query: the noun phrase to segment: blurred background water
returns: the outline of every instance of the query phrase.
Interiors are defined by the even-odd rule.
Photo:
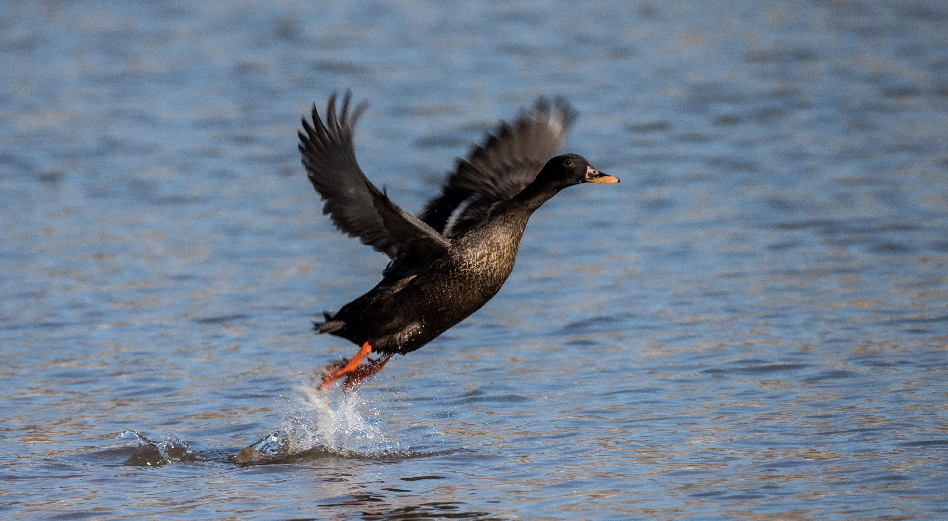
[[[948,516],[948,5],[940,1],[634,2],[287,2],[5,2],[0,7],[0,363],[0,517],[11,519],[219,518],[244,519],[619,519],[642,518],[922,519]],[[299,165],[295,132],[310,104],[346,88],[372,104],[355,135],[361,167],[412,213],[434,194],[444,173],[501,118],[510,118],[540,95],[564,95],[581,113],[567,146],[624,183],[568,189],[534,214],[508,285],[483,310],[420,351],[396,359],[357,395],[328,406],[306,388],[313,370],[353,353],[356,346],[309,332],[312,315],[339,306],[374,285],[387,259],[332,229]],[[268,465],[238,466],[228,458],[272,431],[295,439],[294,457]]]

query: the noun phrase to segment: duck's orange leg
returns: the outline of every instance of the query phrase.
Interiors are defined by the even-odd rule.
[[[346,377],[345,386],[347,390],[352,388],[358,384],[363,380],[372,376],[382,369],[387,362],[391,357],[391,355],[386,355],[375,360],[371,360],[364,367],[359,365],[371,352],[371,345],[367,342],[365,342],[355,356],[349,360],[344,359],[342,364],[333,364],[327,367],[327,374],[323,379],[319,387],[320,392],[327,392],[341,377]]]

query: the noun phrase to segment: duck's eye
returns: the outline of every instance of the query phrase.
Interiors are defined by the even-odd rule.
[[[563,164],[565,166],[572,166],[572,160],[570,159],[566,159]]]

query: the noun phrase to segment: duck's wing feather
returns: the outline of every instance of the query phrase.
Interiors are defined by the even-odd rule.
[[[555,155],[562,145],[577,112],[563,99],[557,98],[551,101],[541,97],[530,111],[523,111],[512,125],[502,120],[494,133],[488,136],[483,144],[473,149],[466,159],[459,160],[455,171],[448,177],[440,195],[429,202],[419,215],[420,219],[447,238],[456,237],[485,218],[491,206],[500,201],[512,198],[531,182],[549,158]]]
[[[385,272],[385,276],[407,276],[424,270],[431,261],[445,254],[450,244],[441,234],[419,219],[407,213],[395,204],[364,175],[356,160],[353,142],[353,128],[367,106],[364,102],[350,112],[349,108],[351,96],[348,92],[342,101],[341,114],[337,117],[335,93],[330,97],[325,114],[325,124],[320,118],[315,106],[312,110],[312,125],[303,117],[302,122],[303,130],[298,133],[300,142],[299,147],[307,174],[315,189],[324,201],[323,213],[329,215],[337,228],[350,236],[357,237],[365,244],[388,256],[392,260]]]

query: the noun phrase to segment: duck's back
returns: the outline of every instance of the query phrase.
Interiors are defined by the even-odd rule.
[[[450,240],[463,235],[481,223],[496,203],[511,199],[532,181],[548,159],[560,149],[577,113],[565,100],[558,98],[551,101],[541,97],[531,110],[522,112],[512,124],[501,121],[496,130],[481,145],[474,148],[465,159],[459,160],[453,173],[447,178],[440,195],[430,200],[417,217]]]

